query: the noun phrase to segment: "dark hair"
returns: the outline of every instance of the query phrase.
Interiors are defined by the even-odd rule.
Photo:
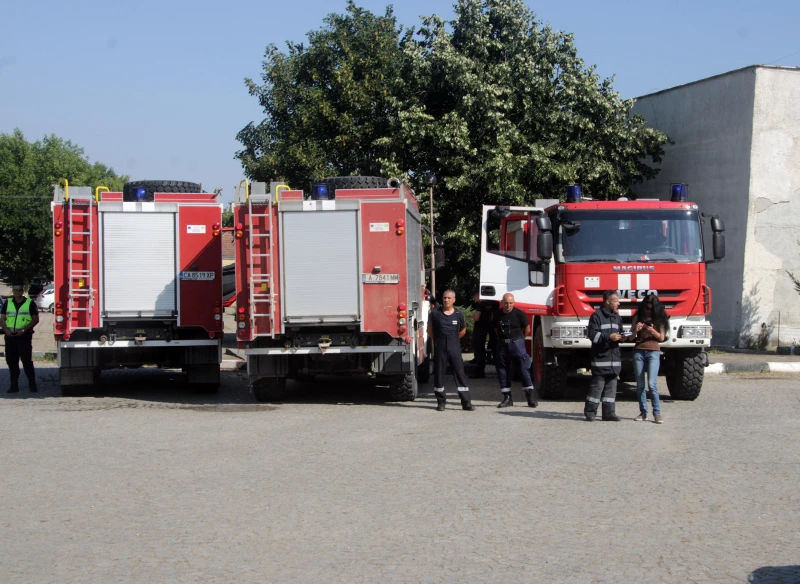
[[[614,295],[619,295],[618,291],[616,290],[607,290],[603,292],[603,301],[605,302]]]
[[[659,325],[663,327],[665,331],[669,328],[669,318],[663,305],[656,294],[650,293],[640,303],[635,318],[635,322],[651,322],[654,327],[658,328]],[[649,318],[645,317],[647,303],[652,303],[652,309],[650,310]]]

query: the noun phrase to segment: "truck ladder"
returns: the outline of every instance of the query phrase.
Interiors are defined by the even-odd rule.
[[[93,199],[90,189],[88,194],[74,192],[68,199],[68,233],[67,237],[69,298],[67,314],[67,333],[76,330],[92,330],[94,301],[92,291],[93,279],[93,255],[94,239],[92,203]],[[87,318],[86,326],[73,326],[73,314],[85,311]],[[85,218],[81,231],[76,231],[74,220],[77,216]],[[76,306],[76,300],[85,300],[85,306]],[[78,285],[81,280],[85,282],[86,286]],[[84,267],[76,268],[76,263]]]
[[[273,206],[270,193],[264,195],[248,195],[248,223],[249,269],[250,327],[254,337],[263,336],[270,336],[275,339],[275,295],[273,278],[274,270],[274,263],[272,234],[273,224]],[[268,317],[271,333],[256,332],[256,317]],[[266,219],[267,229],[265,233],[255,233],[253,226],[253,217]],[[266,253],[255,252],[257,241],[266,239]],[[254,205],[266,205],[267,213],[254,213]],[[264,284],[268,287],[268,293],[261,292]],[[257,248],[263,251],[264,245]]]

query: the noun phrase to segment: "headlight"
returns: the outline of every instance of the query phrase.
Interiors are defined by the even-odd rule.
[[[551,331],[552,338],[557,339],[571,339],[586,338],[585,327],[564,326],[562,327],[554,327]]]
[[[681,338],[702,339],[711,338],[711,327],[706,325],[696,325],[692,326],[680,326],[679,335]]]

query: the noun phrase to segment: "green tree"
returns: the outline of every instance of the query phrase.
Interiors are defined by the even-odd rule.
[[[541,25],[527,6],[519,0],[459,0],[455,6],[455,19],[449,23],[436,16],[425,18],[415,41],[406,45],[405,52],[412,73],[407,76],[414,99],[401,104],[402,136],[405,157],[399,170],[413,167],[418,174],[433,173],[440,177],[436,193],[436,226],[446,237],[448,266],[441,276],[463,296],[473,290],[478,274],[480,206],[485,203],[531,205],[538,198],[559,198],[569,183],[582,183],[586,194],[602,200],[628,194],[633,183],[654,177],[658,171],[647,164],[648,159],[660,163],[667,136],[647,126],[641,117],[629,115],[633,100],[621,100],[608,79],[603,80],[578,57],[572,35]]]
[[[250,94],[257,97],[266,117],[259,124],[249,123],[237,136],[244,148],[235,155],[242,163],[249,179],[266,181],[282,176],[292,187],[305,189],[312,179],[336,175],[383,175],[386,171],[381,162],[395,157],[392,145],[381,141],[399,131],[398,100],[404,96],[406,86],[402,76],[404,57],[401,47],[403,33],[389,7],[384,16],[377,16],[349,1],[344,15],[332,14],[325,18],[323,28],[308,33],[308,45],[288,42],[288,53],[282,53],[273,44],[267,47],[263,64],[262,85],[246,79]]]
[[[407,178],[420,194],[424,191],[424,177],[432,172],[440,180],[435,192],[436,229],[445,235],[448,265],[436,281],[456,289],[460,298],[470,298],[478,276],[480,204],[532,204],[536,198],[559,198],[568,183],[581,183],[586,194],[602,200],[628,194],[632,185],[658,174],[651,162],[660,162],[667,137],[629,113],[634,101],[621,99],[613,89],[613,79],[602,79],[579,58],[572,35],[543,26],[521,0],[457,0],[454,20],[447,22],[436,16],[424,18],[419,32],[401,30],[389,10],[378,18],[348,1],[347,14],[327,16],[323,29],[308,34],[309,46],[290,44],[288,56],[268,46],[261,86],[248,80],[249,92],[258,97],[267,117],[258,125],[250,124],[238,134],[244,148],[238,155],[249,177],[260,180],[282,175],[302,189],[310,179],[326,175],[377,174]],[[427,213],[427,197],[422,197],[421,208]]]
[[[27,141],[20,130],[16,129],[12,134],[0,134],[0,271],[5,277],[17,280],[28,281],[36,274],[52,274],[52,230],[50,204],[52,200],[51,186],[63,177],[69,180],[70,184],[95,187],[101,185],[107,186],[113,191],[121,191],[128,177],[118,175],[110,168],[98,162],[91,163],[84,155],[83,149],[69,141],[50,135],[32,143]]]

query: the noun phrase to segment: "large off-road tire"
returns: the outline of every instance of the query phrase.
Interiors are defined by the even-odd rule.
[[[134,201],[133,195],[134,189],[142,187],[146,189],[146,201],[154,201],[154,193],[197,193],[202,192],[201,185],[196,183],[181,181],[149,180],[144,180],[125,183],[123,187],[123,201]]]
[[[324,184],[328,185],[331,198],[335,198],[335,193],[337,189],[359,189],[382,188],[387,188],[388,184],[387,179],[382,177],[364,176],[345,176],[343,177],[327,177],[316,181],[312,184]]]
[[[705,360],[701,350],[671,350],[668,355],[666,377],[667,386],[672,399],[694,401],[699,395],[703,384]]]
[[[538,326],[533,336],[531,375],[535,388],[539,396],[548,399],[562,399],[567,383],[567,367],[561,364],[554,364],[549,357],[548,350],[544,345],[542,327]]]
[[[387,376],[387,380],[389,385],[389,397],[390,401],[402,402],[415,400],[418,394],[418,385],[416,377],[412,374],[398,375]]]
[[[287,396],[286,381],[286,377],[265,377],[255,380],[252,384],[253,393],[257,401],[262,402],[266,402],[279,401],[283,399]]]

